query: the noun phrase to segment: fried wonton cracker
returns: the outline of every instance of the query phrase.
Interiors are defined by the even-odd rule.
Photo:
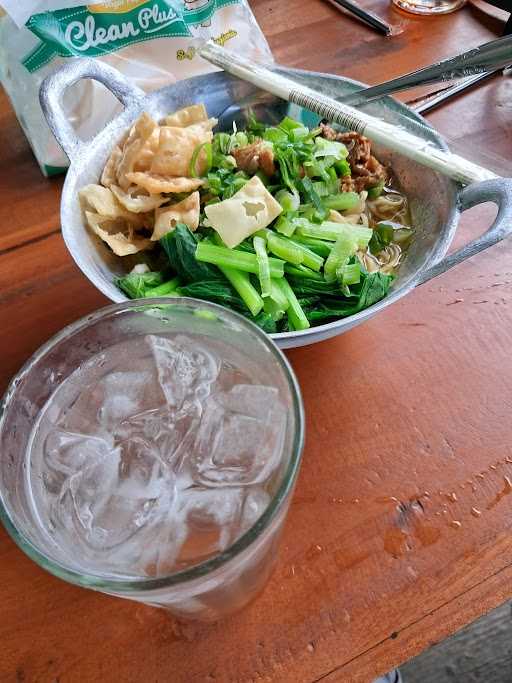
[[[123,155],[121,148],[116,144],[103,170],[100,181],[105,187],[109,187],[112,185],[117,183],[117,170]]]
[[[89,226],[112,250],[117,256],[125,256],[136,253],[143,250],[151,248],[154,244],[151,240],[136,235],[133,228],[128,228],[118,219],[112,219],[89,211],[85,211],[87,222]],[[121,228],[116,232],[116,228]]]
[[[198,122],[208,120],[208,116],[204,103],[189,106],[179,110],[174,113],[169,115],[164,118],[164,122],[166,126],[185,127]]]
[[[126,179],[126,174],[135,170],[145,170],[150,164],[153,158],[153,150],[157,142],[159,133],[159,126],[148,113],[144,112],[134,124],[127,139],[122,148],[122,157],[117,168],[117,176],[118,184],[125,192],[131,183]]]
[[[143,213],[151,211],[159,207],[164,203],[169,199],[159,194],[153,194],[149,195],[141,194],[135,194],[138,188],[134,185],[129,186],[126,192],[116,185],[112,185],[110,189],[113,194],[121,205],[130,212],[137,213]]]
[[[187,225],[191,231],[195,231],[198,227],[200,214],[200,193],[196,191],[181,201],[173,205],[164,207],[155,211],[155,225],[151,240],[155,241],[159,239],[168,232],[174,229],[177,223],[183,223]]]
[[[155,174],[182,177],[191,176],[190,167],[194,152],[199,145],[211,141],[213,136],[211,130],[207,130],[199,124],[184,128],[165,126],[160,127],[159,145],[151,163],[150,171]],[[196,162],[196,175],[202,175],[206,168],[206,156],[203,149]]]
[[[105,218],[114,219],[122,219],[126,222],[136,227],[143,227],[148,225],[148,217],[136,212],[132,212],[128,210],[120,203],[111,189],[95,184],[88,184],[79,191],[80,204],[84,210],[92,210],[96,213]]]
[[[158,174],[150,172],[133,172],[126,175],[127,179],[132,183],[144,189],[151,194],[166,193],[178,193],[196,190],[203,185],[204,180],[198,178],[176,177]]]

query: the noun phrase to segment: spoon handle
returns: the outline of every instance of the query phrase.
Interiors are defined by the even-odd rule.
[[[342,99],[344,103],[356,106],[382,97],[382,96],[410,89],[414,87],[471,76],[503,68],[512,63],[512,36],[505,36],[472,49],[454,57],[443,60],[434,64],[377,85],[357,91]]]

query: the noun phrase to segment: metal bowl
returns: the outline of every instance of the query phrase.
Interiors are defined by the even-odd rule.
[[[97,182],[113,147],[143,110],[147,111],[157,120],[178,109],[193,103],[205,102],[209,115],[219,118],[220,125],[227,128],[232,121],[241,119],[249,107],[266,121],[273,122],[288,114],[312,125],[318,120],[310,113],[261,91],[249,84],[222,72],[197,77],[176,83],[148,95],[131,84],[114,69],[98,61],[74,59],[43,81],[40,94],[41,104],[51,129],[71,161],[63,189],[61,203],[61,221],[63,238],[78,267],[99,290],[115,303],[127,298],[114,284],[114,277],[124,273],[121,259],[112,254],[106,246],[85,228],[78,199],[78,189],[89,183]],[[388,297],[355,315],[305,330],[271,335],[281,348],[302,346],[343,333],[395,302],[415,287],[506,237],[512,229],[512,179],[500,179],[481,182],[462,189],[450,180],[402,156],[376,146],[375,151],[378,158],[391,165],[410,203],[415,236]],[[125,110],[90,141],[79,141],[63,112],[60,102],[65,89],[82,78],[92,78],[104,84],[124,105]],[[486,201],[497,203],[499,210],[494,224],[484,235],[448,257],[444,257],[454,236],[460,212]],[[405,127],[441,148],[447,148],[443,138],[409,108],[389,97],[365,106],[368,112]],[[275,70],[337,99],[361,87],[360,83],[332,75],[279,68]]]

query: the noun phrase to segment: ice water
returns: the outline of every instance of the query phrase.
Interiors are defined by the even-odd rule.
[[[29,443],[27,476],[31,503],[36,518],[53,552],[66,566],[95,575],[118,578],[163,576],[199,563],[223,552],[258,520],[267,507],[279,479],[287,416],[279,388],[258,382],[258,371],[236,347],[194,334],[154,334],[133,337],[110,346],[83,363],[56,390],[41,411],[33,427]]]

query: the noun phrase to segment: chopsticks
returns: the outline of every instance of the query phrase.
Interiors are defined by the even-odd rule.
[[[316,113],[321,117],[339,124],[345,128],[365,135],[370,139],[419,163],[464,184],[496,178],[496,174],[455,154],[439,149],[424,139],[415,135],[399,125],[393,124],[363,112],[272,71],[264,66],[250,61],[217,45],[213,41],[209,41],[199,49],[199,54],[208,61],[230,73],[248,82],[285,100],[306,108]]]
[[[392,31],[391,26],[378,16],[372,12],[364,9],[351,0],[327,0],[338,8],[342,8],[348,11],[379,32],[387,36],[391,34]]]

